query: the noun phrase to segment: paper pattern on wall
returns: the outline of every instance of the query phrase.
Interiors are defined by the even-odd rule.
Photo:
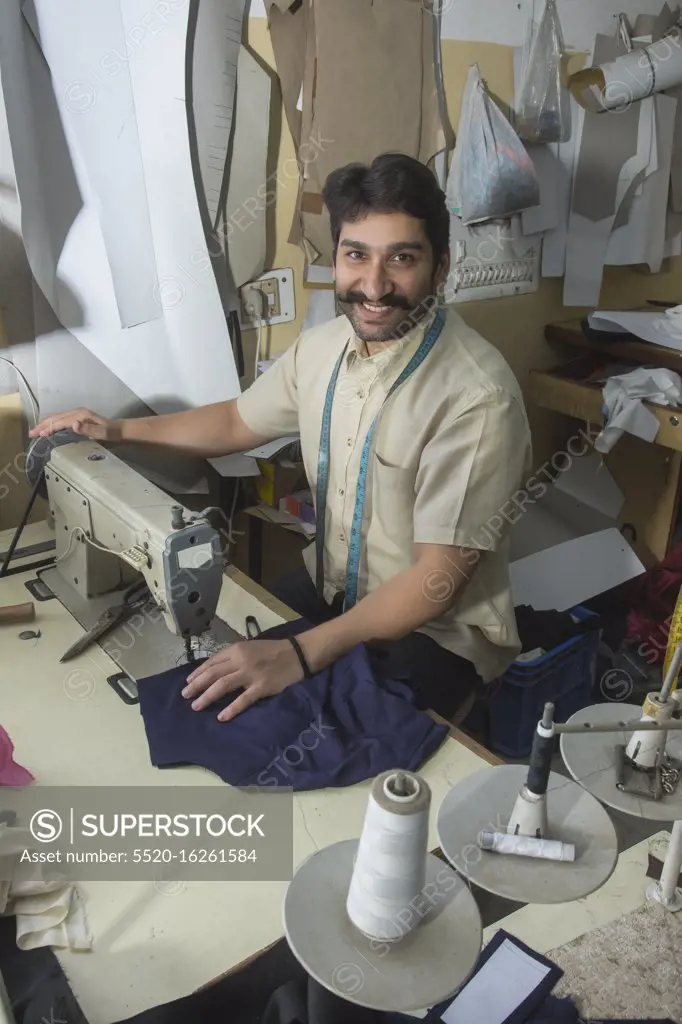
[[[619,114],[597,115],[580,110],[577,128],[579,142],[574,176],[566,255],[564,305],[594,305],[598,302],[609,239],[618,210],[630,187],[643,176],[650,161],[651,149],[651,123],[653,116],[653,100],[649,99],[633,106]],[[615,38],[599,35],[595,42],[593,62],[602,63],[624,51],[624,44]],[[609,130],[605,132],[604,117],[610,117]]]
[[[659,95],[652,100],[654,111],[650,164],[639,194],[633,196],[626,222],[614,229],[609,240],[605,261],[607,265],[626,265],[647,264],[653,274],[660,271],[665,252],[667,214],[673,138],[678,99],[664,95]]]
[[[271,83],[268,75],[245,47],[240,47],[234,133],[228,187],[222,223],[217,235],[225,238],[231,274],[237,287],[258,277],[265,270],[267,217],[274,200],[274,181],[268,180],[267,163],[270,117]]]
[[[192,108],[201,182],[211,226],[214,230],[218,220],[226,177],[228,155],[231,144],[239,59],[245,0],[200,0],[196,8],[196,23],[194,27],[192,71]]]
[[[294,138],[302,181],[289,241],[302,246],[310,263],[331,266],[331,239],[326,212],[316,212],[325,180],[331,171],[352,161],[368,162],[384,151],[404,152],[428,164],[449,143],[442,117],[434,55],[434,21],[421,4],[407,0],[343,0],[310,0],[284,13],[268,0],[271,33],[288,121],[294,132],[300,116],[300,141]],[[302,81],[300,63],[292,57],[295,42],[305,42],[305,62]],[[302,98],[302,110],[297,112],[298,100]]]

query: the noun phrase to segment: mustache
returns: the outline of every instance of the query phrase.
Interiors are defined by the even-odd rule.
[[[370,300],[364,293],[357,291],[349,291],[337,295],[337,301],[344,304],[357,304],[368,303],[371,305],[380,305],[400,309],[410,313],[413,308],[413,303],[410,303],[405,297],[391,293],[386,295],[377,301]]]

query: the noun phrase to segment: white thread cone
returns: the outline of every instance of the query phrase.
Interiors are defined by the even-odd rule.
[[[355,926],[370,939],[397,940],[407,934],[421,920],[411,904],[424,888],[428,837],[428,819],[431,795],[428,785],[418,776],[406,771],[391,770],[375,778],[369,800],[346,903],[348,915]]]

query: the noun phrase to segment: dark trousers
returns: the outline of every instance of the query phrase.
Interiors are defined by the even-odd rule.
[[[430,709],[450,720],[480,684],[480,679],[472,663],[440,646],[436,641],[422,633],[414,632],[399,640],[374,642],[368,646],[379,662],[382,675],[405,682],[415,693],[415,704],[422,709]],[[336,617],[343,612],[343,594],[337,594],[332,605],[317,597],[316,589],[306,568],[302,567],[276,583],[272,590],[273,594],[314,626]]]
[[[361,1007],[348,1002],[324,988],[312,978],[301,981],[292,982],[278,989],[272,996],[266,1008],[262,1024],[390,1024],[393,1020],[408,1021],[412,1019]]]

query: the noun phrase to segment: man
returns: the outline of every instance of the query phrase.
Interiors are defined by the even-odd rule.
[[[361,642],[370,644],[385,656],[385,669],[414,688],[418,704],[452,716],[481,678],[486,683],[503,672],[520,650],[509,586],[504,510],[529,468],[529,430],[519,386],[501,354],[437,300],[449,272],[449,213],[435,176],[421,163],[397,153],[376,158],[370,167],[350,165],[331,173],[323,190],[333,236],[335,292],[342,316],[303,333],[289,350],[239,398],[190,411],[147,418],[108,421],[83,408],[52,417],[31,431],[34,436],[66,428],[102,441],[152,442],[205,458],[248,449],[276,437],[299,431],[307,476],[316,499],[318,542],[305,553],[306,568],[280,588],[280,595],[313,625],[293,641],[260,639],[236,644],[213,656],[189,676],[184,695],[200,710],[230,691],[244,690],[219,717],[227,721],[255,701],[276,693],[327,666]]]

